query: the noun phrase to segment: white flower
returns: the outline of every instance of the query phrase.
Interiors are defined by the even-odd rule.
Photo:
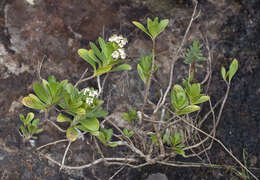
[[[89,89],[91,88],[85,88],[83,91],[84,96],[85,95],[92,90]]]
[[[119,53],[118,51],[114,51],[112,54],[112,57],[116,59],[118,59],[120,54]]]
[[[127,38],[125,38],[121,35],[118,36],[116,34],[112,35],[109,39],[109,42],[116,42],[119,46],[120,47],[122,48],[126,45],[127,41],[128,43]]]
[[[125,49],[118,49],[118,51],[120,55],[121,59],[125,59],[126,58],[126,54],[124,50]]]
[[[89,105],[93,104],[94,99],[90,97],[87,97],[86,99],[86,103]]]
[[[112,35],[109,39],[109,42],[115,42],[117,38],[117,35],[116,34]]]
[[[90,91],[89,94],[90,97],[94,97],[98,95],[98,92],[94,90],[92,91]]]

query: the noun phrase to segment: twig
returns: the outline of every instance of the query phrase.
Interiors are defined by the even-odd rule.
[[[109,179],[110,180],[111,180],[124,169],[125,166],[122,167],[115,172]]]
[[[211,138],[222,146],[227,153],[243,168],[244,169],[253,177],[255,178],[253,179],[260,180],[246,167],[233,155],[231,151],[227,149],[225,145],[219,140],[207,133],[196,127],[192,124],[188,122],[183,118],[179,117],[183,120],[183,122],[192,127],[203,134],[210,138]]]
[[[81,82],[88,70],[88,68],[86,68],[84,72],[82,74],[80,78],[76,83],[74,86],[75,87],[77,87],[80,82],[81,84]]]
[[[51,145],[55,145],[59,143],[68,141],[68,139],[63,139],[61,140],[55,141],[41,146],[36,149],[38,151],[43,148]]]
[[[64,133],[67,131],[61,128],[55,123],[52,121],[48,119],[46,120],[50,123],[60,131]]]
[[[173,72],[175,63],[177,60],[178,55],[179,57],[179,53],[180,53],[186,39],[188,33],[190,29],[193,22],[198,16],[195,17],[196,12],[197,10],[197,6],[198,2],[196,1],[195,0],[195,5],[192,16],[191,17],[189,24],[187,28],[184,36],[182,40],[181,44],[178,49],[175,55],[174,56],[173,60],[171,64],[170,74],[169,83],[167,88],[165,92],[162,100],[160,104],[158,105],[157,106],[155,110],[154,111],[155,114],[161,107],[162,106],[163,106],[166,100],[166,98],[172,86]]]
[[[69,144],[68,144],[66,149],[64,153],[63,160],[62,158],[62,163],[60,169],[61,170],[62,170],[64,165],[66,156],[70,146],[72,142],[70,141],[69,140]]]

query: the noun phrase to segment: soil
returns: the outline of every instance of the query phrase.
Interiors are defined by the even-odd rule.
[[[59,0],[36,0],[34,5],[29,4],[26,0],[1,0],[0,5],[0,167],[0,180],[77,180],[108,179],[117,171],[119,167],[100,164],[94,167],[77,171],[65,170],[59,171],[59,167],[40,156],[30,144],[24,144],[18,130],[21,123],[18,117],[19,112],[25,114],[31,110],[21,105],[21,99],[32,91],[32,85],[39,80],[39,64],[43,61],[40,73],[41,77],[46,78],[50,75],[54,75],[60,80],[67,79],[73,83],[77,81],[86,68],[91,68],[77,54],[78,48],[88,48],[89,41],[95,41],[100,35],[106,39],[115,33],[127,36],[129,43],[127,47],[129,62],[134,68],[129,72],[110,73],[106,82],[103,95],[105,102],[104,108],[115,115],[129,107],[140,108],[143,100],[144,85],[138,76],[135,68],[140,56],[149,53],[151,46],[149,39],[145,36],[130,23],[134,20],[145,22],[146,17],[153,17],[168,18],[170,22],[164,33],[158,37],[156,49],[158,56],[158,63],[159,71],[155,77],[161,86],[154,82],[150,93],[155,95],[150,98],[156,103],[159,88],[168,86],[169,66],[174,51],[178,48],[189,22],[193,9],[193,4],[191,0],[151,0],[147,1],[139,0],[83,0],[79,1]],[[221,66],[228,67],[233,58],[237,58],[239,62],[239,70],[232,82],[231,91],[217,130],[217,137],[243,162],[242,153],[244,148],[247,153],[247,166],[257,168],[252,170],[256,176],[260,178],[260,68],[260,0],[199,0],[198,8],[201,12],[200,16],[192,26],[185,45],[187,48],[195,38],[204,43],[208,39],[212,55],[212,85],[208,92],[214,104],[225,92],[225,84],[221,79],[220,70]],[[240,179],[229,169],[193,168],[176,168],[155,165],[137,169],[125,168],[113,179],[124,180],[144,180],[153,174],[159,173],[171,180],[211,180]],[[93,140],[87,137],[84,141],[78,141],[73,144],[66,163],[73,165],[83,164],[92,160]],[[208,153],[211,163],[238,166],[226,152],[216,142]],[[36,146],[64,138],[63,134],[48,126],[36,142]],[[49,148],[44,152],[56,159],[61,160],[67,144],[59,144]],[[188,69],[181,59],[176,64],[173,82],[178,82],[187,74]],[[95,80],[80,84],[80,88],[91,86],[97,87]],[[105,155],[111,155],[119,153],[110,148],[104,151]],[[198,73],[199,80],[205,75],[205,70],[201,69]],[[42,117],[41,113],[36,112],[37,116]],[[86,75],[92,75],[90,70]],[[189,159],[194,162],[198,159]],[[51,113],[50,118],[54,118]]]

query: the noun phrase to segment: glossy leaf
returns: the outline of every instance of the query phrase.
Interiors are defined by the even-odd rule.
[[[152,37],[145,27],[140,23],[135,21],[132,22],[132,23],[144,32],[151,38],[152,38]]]
[[[35,109],[44,110],[46,108],[44,104],[34,95],[33,94],[29,94],[29,96],[23,98],[22,101],[23,105],[24,105],[30,108]]]
[[[199,104],[207,101],[211,98],[208,96],[202,96],[194,102],[192,103],[195,104]]]
[[[115,142],[111,142],[107,144],[111,147],[116,147],[118,144]]]
[[[29,124],[33,119],[34,117],[34,113],[30,112],[29,112],[26,117],[26,119],[25,124]]]
[[[98,68],[94,74],[94,76],[99,76],[108,72],[112,69],[112,66],[110,65],[106,66],[105,66]]]
[[[91,131],[97,131],[99,128],[99,121],[95,118],[90,118],[92,119],[80,120],[80,123],[85,127]]]
[[[230,83],[233,77],[237,71],[238,69],[238,63],[237,59],[234,59],[231,64],[229,68],[228,75],[229,79],[229,83]]]
[[[222,67],[221,70],[221,74],[224,81],[226,81],[226,71],[224,67]]]
[[[201,108],[199,106],[195,105],[190,105],[177,112],[177,116],[178,115],[188,114],[199,110]]]
[[[72,120],[68,117],[64,115],[61,113],[57,116],[57,122],[72,122]]]
[[[41,100],[47,104],[50,104],[50,100],[49,95],[40,83],[36,83],[33,85],[33,89],[35,93]]]
[[[79,49],[78,52],[79,56],[89,63],[92,67],[94,70],[95,71],[96,71],[96,67],[95,63],[88,54],[89,53],[88,50],[84,49]]]
[[[72,142],[76,140],[77,140],[78,136],[79,136],[79,132],[74,128],[73,127],[69,127],[67,130],[66,135],[68,140]]]
[[[125,70],[130,70],[133,68],[128,64],[122,64],[118,66],[109,71],[109,72],[113,72]]]

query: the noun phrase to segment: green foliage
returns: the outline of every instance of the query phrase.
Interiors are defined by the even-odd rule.
[[[91,65],[94,71],[93,77],[98,76],[99,76],[106,73],[124,70],[131,70],[131,66],[127,64],[121,64],[125,61],[119,58],[113,58],[112,54],[120,48],[118,44],[114,42],[106,42],[100,37],[99,36],[98,40],[101,50],[92,42],[89,43],[91,48],[90,50],[83,49],[79,49],[78,52],[79,56]],[[113,68],[113,67],[117,65],[117,67]]]
[[[187,80],[184,80],[183,83],[185,87],[185,89],[184,89],[179,85],[178,84],[174,85],[174,86],[171,92],[171,101],[172,107],[176,114],[177,115],[182,115],[191,113],[199,110],[201,108],[200,107],[196,105],[207,101],[209,100],[209,96],[205,96],[204,94],[201,94],[201,90],[200,85],[199,83],[189,84],[191,83]]]
[[[123,112],[122,115],[123,119],[126,120],[131,124],[131,123],[136,121],[137,119],[137,112],[135,110],[131,109],[130,108],[129,112]]]
[[[111,147],[116,147],[117,145],[117,143],[115,142],[111,142],[111,139],[113,135],[113,131],[114,130],[110,129],[101,128],[98,136],[97,136],[98,138],[102,143]]]
[[[54,76],[50,76],[48,79],[48,81],[44,79],[43,79],[41,84],[39,83],[35,83],[33,87],[34,93],[35,91],[36,96],[33,94],[29,94],[28,96],[23,98],[22,103],[26,106],[33,109],[45,110],[59,103],[59,102],[62,98],[64,94],[64,90],[66,85],[67,85],[67,80],[61,81],[62,82],[57,82],[55,77]]]
[[[189,46],[191,47],[187,50],[186,57],[184,63],[187,64],[191,64],[195,63],[195,64],[202,61],[206,61],[206,59],[203,55],[201,51],[202,45],[199,45],[199,42],[196,40],[194,40],[192,46]]]
[[[34,135],[41,133],[43,130],[42,128],[38,128],[38,125],[40,120],[37,118],[38,119],[34,119],[34,113],[30,112],[29,112],[25,118],[23,114],[19,114],[19,117],[20,119],[23,123],[24,124],[20,126],[20,130],[25,141],[27,141],[31,139],[36,139],[38,138]]]
[[[230,65],[229,69],[230,70],[226,72],[225,68],[223,66],[221,69],[221,74],[224,81],[226,81],[227,77],[229,81],[229,83],[230,83],[233,77],[237,71],[238,69],[238,63],[237,59],[234,59]]]
[[[173,135],[172,136],[169,129],[167,129],[163,137],[163,143],[165,143],[171,146],[174,153],[175,152],[177,154],[182,155],[186,154],[185,153],[183,149],[185,146],[182,142],[181,144],[182,140],[181,137],[179,133],[176,133]]]
[[[153,21],[149,18],[147,18],[147,28],[146,28],[140,23],[136,21],[133,21],[132,23],[144,32],[153,40],[155,40],[156,37],[162,32],[163,32],[167,25],[168,25],[169,21],[168,19],[161,20],[159,23],[159,19],[160,18],[156,17],[155,18]]]
[[[140,77],[146,85],[146,83],[147,83],[151,73],[152,67],[151,68],[152,62],[152,54],[147,55],[149,56],[142,56],[138,65],[137,66],[138,73]],[[156,72],[158,68],[157,64],[155,64],[153,72]]]
[[[134,131],[130,130],[132,131],[128,131],[125,127],[123,130],[124,135],[130,138],[130,137],[134,135]]]

